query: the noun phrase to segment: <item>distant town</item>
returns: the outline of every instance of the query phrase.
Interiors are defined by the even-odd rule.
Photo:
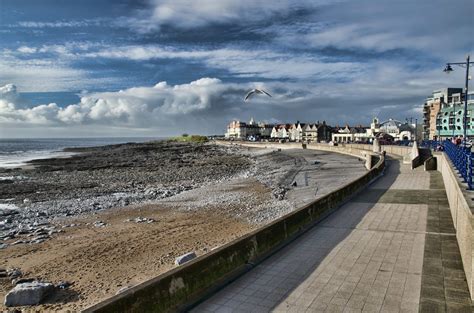
[[[383,144],[405,144],[417,140],[436,140],[462,136],[464,131],[462,119],[464,112],[464,100],[462,88],[445,88],[433,92],[431,96],[427,98],[423,104],[423,120],[418,123],[417,119],[408,119],[403,122],[395,119],[380,121],[377,117],[373,118],[369,126],[357,125],[331,126],[324,121],[310,122],[303,122],[297,121],[293,123],[269,124],[261,122],[256,122],[253,118],[248,122],[234,120],[229,123],[224,137],[229,140],[268,141],[274,141],[351,143],[371,143],[376,138]],[[468,136],[474,135],[474,118],[472,114],[474,102],[474,92],[469,92],[468,97],[468,123]]]

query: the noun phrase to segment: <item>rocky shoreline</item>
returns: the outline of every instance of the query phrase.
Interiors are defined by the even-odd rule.
[[[10,245],[40,243],[50,238],[53,234],[61,232],[63,227],[68,227],[67,218],[85,214],[92,214],[107,209],[145,203],[159,200],[211,183],[228,179],[248,170],[253,163],[248,157],[238,152],[239,148],[218,146],[211,144],[185,143],[162,141],[143,143],[134,143],[88,148],[71,148],[64,151],[78,153],[68,158],[59,158],[35,160],[29,162],[34,168],[0,169],[0,194],[0,234],[0,249],[6,248]]]
[[[295,149],[278,151],[269,149],[248,148],[235,145],[223,146],[212,143],[183,143],[162,141],[136,144],[128,144],[67,150],[75,153],[72,157],[33,161],[22,169],[0,169],[0,297],[8,297],[11,305],[14,297],[33,288],[55,288],[35,309],[42,311],[77,311],[173,268],[178,257],[192,253],[198,256],[240,237],[337,188],[365,173],[363,162],[349,156],[318,151]],[[16,287],[17,280],[32,282],[31,286]],[[20,277],[13,279],[9,273],[20,273]],[[0,311],[7,309],[0,303]]]

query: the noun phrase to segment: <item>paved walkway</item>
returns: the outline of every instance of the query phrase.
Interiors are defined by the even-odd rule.
[[[194,312],[471,312],[471,305],[443,183],[439,172],[425,172],[421,169],[412,171],[398,160],[391,160],[386,175],[355,198],[301,237],[195,308]]]

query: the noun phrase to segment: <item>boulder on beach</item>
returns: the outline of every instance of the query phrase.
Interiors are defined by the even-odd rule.
[[[5,297],[5,306],[10,307],[14,306],[35,305],[40,304],[43,299],[54,289],[54,285],[50,283],[44,282],[31,282],[19,284],[14,287]]]

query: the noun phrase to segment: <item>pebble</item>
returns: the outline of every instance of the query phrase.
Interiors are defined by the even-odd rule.
[[[101,221],[95,221],[93,224],[94,227],[106,227],[107,225],[105,222]]]
[[[20,270],[16,268],[12,268],[12,269],[7,270],[7,276],[13,279],[16,278],[21,277],[23,275],[21,271]]]
[[[60,282],[55,286],[59,289],[67,289],[75,283],[73,282],[66,281],[62,281]]]
[[[132,221],[136,223],[151,223],[155,222],[155,220],[151,218],[140,217],[136,217],[136,218],[132,220],[133,219],[127,219],[126,222],[130,222]]]

